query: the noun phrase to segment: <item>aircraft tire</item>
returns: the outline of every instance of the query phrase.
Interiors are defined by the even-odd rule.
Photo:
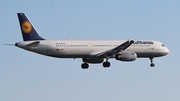
[[[107,61],[103,63],[103,67],[104,67],[107,68],[105,67],[110,67],[110,62]]]
[[[155,67],[155,64],[153,63],[150,64],[151,67]]]
[[[85,63],[84,62],[81,66],[82,69],[88,69],[89,68],[89,64]]]

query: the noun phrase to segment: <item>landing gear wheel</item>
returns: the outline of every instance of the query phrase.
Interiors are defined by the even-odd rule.
[[[153,63],[153,58],[150,58],[151,63],[150,66],[153,67],[156,65]]]
[[[151,63],[150,66],[153,67],[156,65],[153,63]]]
[[[107,61],[103,63],[103,67],[104,67],[107,68],[105,67],[110,67],[110,62]]]
[[[86,63],[84,63],[81,65],[82,69],[88,69],[89,65]]]

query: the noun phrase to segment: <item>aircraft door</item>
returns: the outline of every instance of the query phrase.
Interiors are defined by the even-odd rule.
[[[155,48],[155,51],[159,51],[159,47],[157,45]]]
[[[89,49],[91,53],[93,50],[93,44],[92,43],[88,43]]]
[[[46,52],[51,54],[52,53],[52,49],[51,42],[47,41],[46,44]]]

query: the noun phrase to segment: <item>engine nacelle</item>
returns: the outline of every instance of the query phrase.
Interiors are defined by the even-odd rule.
[[[82,58],[83,62],[92,63],[101,63],[105,60],[102,58],[83,58],[83,60]]]
[[[115,57],[116,60],[125,61],[132,61],[136,60],[137,56],[138,55],[134,52],[129,51],[125,52],[121,54],[117,54]]]

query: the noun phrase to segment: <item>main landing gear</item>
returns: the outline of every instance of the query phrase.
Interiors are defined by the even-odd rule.
[[[89,64],[87,62],[83,62],[85,63],[82,63],[81,68],[84,69],[88,69],[89,68]],[[110,67],[110,61],[109,63],[106,59],[105,63],[104,61],[103,64],[102,64],[104,68]]]
[[[150,57],[151,64],[149,65],[152,67],[154,67],[156,65],[153,63],[153,59],[154,58]]]
[[[87,64],[86,62],[81,65],[82,69],[88,69],[89,68],[89,64]]]
[[[103,63],[103,67],[108,68],[106,67],[110,67],[110,61],[109,63],[106,59],[106,62]]]

